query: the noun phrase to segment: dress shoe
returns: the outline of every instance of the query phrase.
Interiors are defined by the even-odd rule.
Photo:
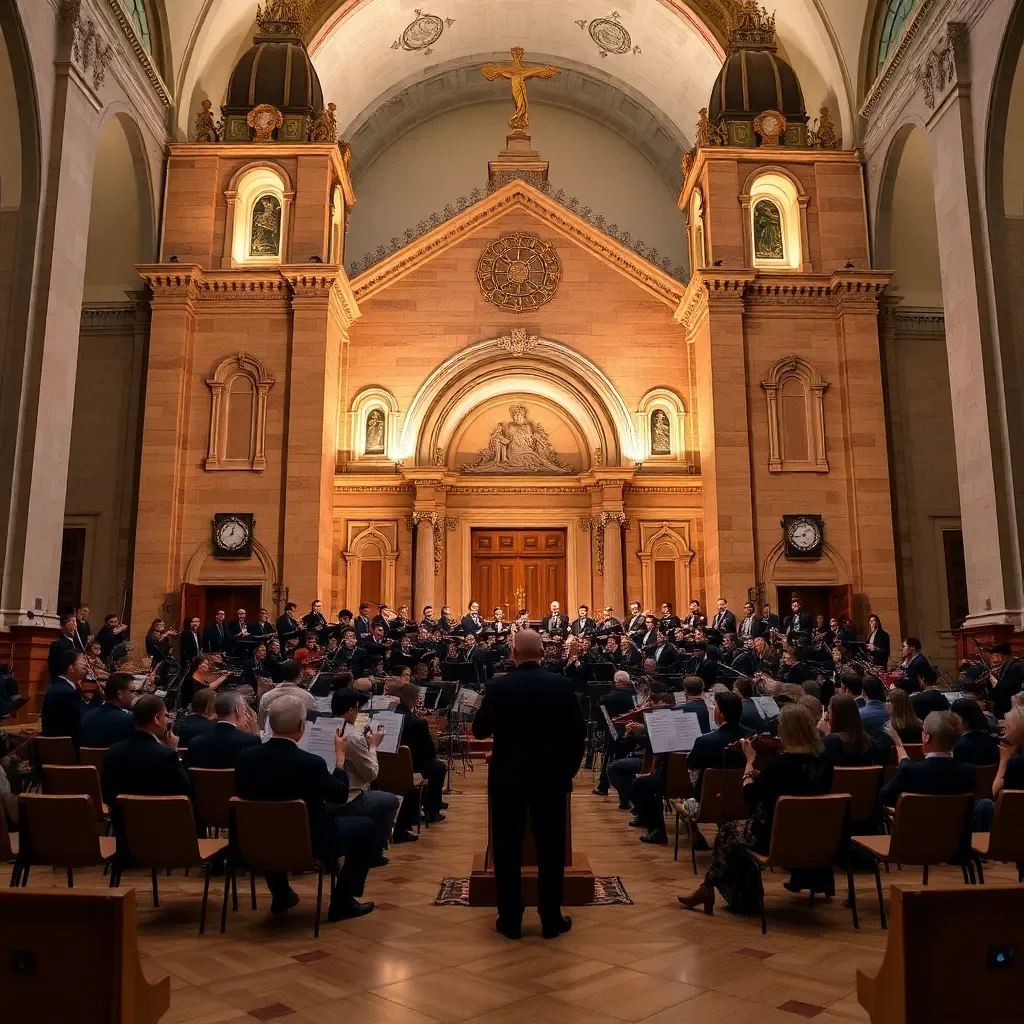
[[[629,827],[634,828],[644,828],[645,826],[643,819],[639,816],[636,816],[631,819],[629,823]]]
[[[444,821],[446,816],[440,811],[428,814],[427,820],[431,824],[439,823]]]
[[[282,901],[274,900],[271,905],[271,912],[275,914],[284,914],[299,903],[299,895],[293,890],[289,890],[289,895]]]
[[[374,910],[374,902],[359,902],[353,898],[343,906],[338,908],[331,906],[328,912],[328,922],[335,922],[343,920],[357,918],[368,914]]]
[[[388,865],[390,863],[388,858],[382,854],[370,863],[371,868],[383,867]]]
[[[695,909],[702,906],[705,915],[712,916],[715,899],[715,892],[714,887],[704,883],[688,897],[681,896],[677,897],[680,904],[687,909]]]
[[[495,922],[495,930],[507,938],[512,939],[520,939],[522,934],[521,923],[506,923],[499,916]]]
[[[598,786],[592,790],[592,795],[605,796],[609,795],[609,789]]]
[[[632,806],[629,802],[624,803],[620,801],[618,805],[618,809],[622,811],[632,811]]]
[[[418,841],[419,836],[413,833],[406,831],[401,832],[395,832],[392,837],[391,841],[393,844],[410,843]]]
[[[449,807],[449,803],[445,801],[442,801],[439,806],[439,810],[447,810]]]
[[[656,845],[667,845],[668,841],[666,832],[662,830],[650,830],[639,838],[642,843]]]
[[[560,918],[548,923],[542,924],[542,937],[545,939],[555,938],[569,931],[572,926],[572,919],[567,915],[561,915]]]

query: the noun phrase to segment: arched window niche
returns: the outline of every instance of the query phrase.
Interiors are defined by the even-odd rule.
[[[221,361],[206,382],[211,391],[211,409],[208,453],[205,465],[206,470],[240,470],[261,471],[266,469],[265,440],[269,389],[276,383],[267,373],[262,363],[253,355],[239,353]]]
[[[687,460],[685,425],[686,409],[681,399],[671,390],[663,388],[649,390],[642,398],[636,414],[636,427],[641,450],[640,461],[683,463]]]
[[[811,270],[807,255],[806,208],[808,199],[789,175],[779,170],[761,170],[749,180],[747,189],[741,196],[747,227],[745,244],[748,256],[748,265],[761,269],[807,271]]]
[[[703,195],[700,188],[695,188],[691,196],[689,221],[690,235],[690,251],[691,271],[699,270],[708,266],[708,255],[705,220],[705,207]]]
[[[250,166],[239,172],[226,193],[228,217],[228,229],[225,235],[226,246],[230,243],[229,251],[225,253],[224,265],[230,267],[248,267],[275,266],[287,262],[287,247],[293,194],[286,171],[270,163]]]
[[[823,395],[829,384],[811,363],[794,355],[776,361],[761,384],[766,396],[768,423],[770,472],[812,472],[827,473],[829,469],[826,452]]]
[[[395,461],[399,420],[397,399],[386,389],[374,387],[363,389],[353,400],[351,416],[351,432],[349,447],[356,460],[382,463]]]

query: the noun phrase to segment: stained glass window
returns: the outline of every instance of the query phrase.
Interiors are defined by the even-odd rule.
[[[145,5],[145,0],[119,0],[131,20],[137,35],[148,51],[152,52],[152,44],[148,17]]]
[[[888,0],[881,26],[879,39],[876,69],[876,74],[881,71],[890,53],[898,42],[903,29],[918,0]]]

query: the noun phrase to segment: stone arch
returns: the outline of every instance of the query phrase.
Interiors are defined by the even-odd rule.
[[[460,416],[476,402],[506,391],[545,396],[560,403],[582,431],[595,462],[613,466],[638,460],[641,449],[634,424],[625,403],[607,376],[589,359],[565,345],[542,338],[528,337],[513,336],[480,342],[450,357],[433,371],[416,394],[405,417],[398,444],[398,459],[415,459],[417,465],[442,465]],[[529,361],[522,359],[528,351]]]
[[[394,538],[380,528],[380,524],[372,521],[350,539],[346,550],[342,554],[345,563],[346,583],[345,597],[354,609],[361,600],[372,599],[392,607],[395,603],[396,564],[399,553]],[[364,566],[368,563],[379,563],[379,579],[380,595],[367,595],[360,593],[364,577]]]
[[[289,238],[294,191],[294,186],[290,175],[279,163],[269,160],[256,160],[240,168],[232,177],[224,194],[227,206],[222,265],[226,267],[278,265],[288,262]],[[250,246],[253,215],[256,203],[269,196],[277,202],[280,214],[278,251],[265,255],[253,255]]]
[[[688,530],[672,526],[666,521],[659,524],[641,524],[641,547],[638,555],[641,565],[641,597],[643,609],[655,609],[659,600],[666,599],[672,601],[675,609],[686,608],[691,600],[690,567],[695,553],[689,544]],[[667,598],[657,593],[658,562],[671,564],[672,569],[673,595]]]
[[[790,559],[786,556],[784,543],[780,540],[766,556],[761,566],[760,581],[764,586],[849,586],[853,582],[848,565],[840,552],[825,541],[821,557],[813,560],[803,559]]]
[[[766,395],[769,444],[769,472],[811,471],[827,473],[829,469],[826,446],[823,395],[829,385],[812,363],[795,354],[776,361],[770,368],[761,386]],[[793,381],[799,385],[799,393],[793,393],[792,398],[802,397],[803,409],[787,410],[786,406],[790,398],[786,390]],[[803,429],[804,450],[798,451],[787,445],[787,438],[796,436],[798,427]],[[803,416],[802,422],[788,421],[787,416]]]
[[[183,583],[205,586],[259,586],[261,590],[260,607],[274,608],[274,595],[277,573],[273,558],[267,548],[254,536],[252,544],[252,555],[247,559],[226,559],[214,557],[214,547],[212,538],[208,538],[193,553],[183,573]]]
[[[810,257],[807,218],[809,199],[800,182],[789,169],[779,165],[765,165],[751,172],[745,180],[739,196],[744,218],[744,243],[747,266],[762,266],[768,269],[778,269],[808,272],[812,270]],[[779,260],[761,260],[756,255],[753,235],[755,206],[762,199],[772,202],[782,214],[782,232],[786,255]]]
[[[399,409],[398,402],[390,391],[381,387],[372,386],[364,388],[353,398],[348,416],[349,428],[347,441],[343,442],[349,456],[357,461],[388,463],[394,462],[399,432]],[[368,452],[367,437],[368,418],[376,410],[384,415],[384,452]]]

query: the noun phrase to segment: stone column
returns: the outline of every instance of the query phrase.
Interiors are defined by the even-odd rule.
[[[600,522],[604,539],[604,571],[603,604],[612,606],[617,617],[621,618],[624,609],[622,545],[622,530],[627,527],[628,521],[622,511],[606,511],[601,513]],[[596,618],[597,609],[593,609]]]
[[[4,567],[0,613],[6,624],[30,623],[25,611],[33,611],[35,624],[56,625],[56,606],[82,303],[97,135],[103,106],[99,93],[114,53],[100,31],[86,35],[86,23],[75,4],[62,7],[63,37],[55,67],[56,79],[48,161],[42,188],[40,225],[43,241],[38,245],[33,284],[33,311],[25,337],[7,339],[3,346],[9,383],[0,412],[0,487],[10,502],[0,525],[0,560]]]
[[[1021,564],[1013,512],[1013,496],[1001,403],[1003,388],[994,338],[995,327],[989,303],[985,261],[985,240],[967,64],[967,26],[952,22],[922,67],[921,83],[925,105],[931,112],[926,125],[930,137],[947,346],[970,615],[965,626],[1020,622],[1022,599]]]
[[[424,606],[435,603],[435,574],[437,570],[435,558],[435,538],[440,527],[438,523],[438,515],[435,511],[415,510],[412,519],[416,533],[416,552],[414,586],[414,604],[413,615],[418,621]],[[435,617],[439,610],[435,608]]]

